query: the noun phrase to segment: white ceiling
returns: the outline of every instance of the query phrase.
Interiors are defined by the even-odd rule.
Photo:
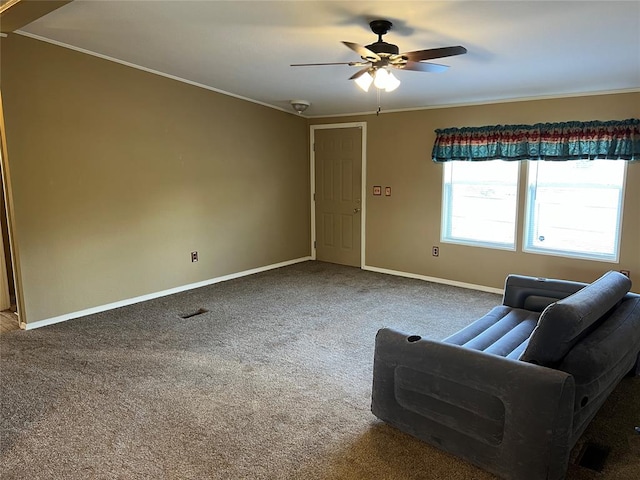
[[[369,28],[368,21],[379,18],[391,20],[395,26],[383,39],[399,46],[401,52],[456,45],[467,47],[468,54],[433,61],[451,66],[444,74],[394,70],[402,84],[395,92],[381,94],[380,107],[385,111],[605,92],[640,91],[640,1],[303,1],[76,0],[23,27],[18,32],[93,53],[287,111],[290,99],[306,99],[313,104],[304,114],[311,117],[376,111],[379,104],[375,87],[364,94],[349,77],[359,69],[350,66],[290,67],[291,63],[346,62],[359,60],[358,55],[341,44],[341,40],[367,45],[378,39]]]

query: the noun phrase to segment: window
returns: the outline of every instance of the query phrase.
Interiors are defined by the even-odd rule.
[[[623,193],[626,162],[609,160],[546,162],[529,162],[528,168],[527,211],[525,222],[524,251],[616,262],[618,257],[620,230],[622,218]]]
[[[515,240],[519,162],[496,161],[470,162],[452,161],[444,164],[443,207],[441,238],[442,242],[461,243],[494,248],[515,249]]]

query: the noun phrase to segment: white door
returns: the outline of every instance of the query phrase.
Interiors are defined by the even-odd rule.
[[[318,260],[352,266],[361,266],[362,216],[362,128],[358,126],[345,128],[316,129],[314,136],[315,179],[315,210],[316,256]]]

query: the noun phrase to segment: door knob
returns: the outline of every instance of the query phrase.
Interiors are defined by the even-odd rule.
[[[361,211],[361,208],[357,207],[355,207],[353,213],[355,214]]]

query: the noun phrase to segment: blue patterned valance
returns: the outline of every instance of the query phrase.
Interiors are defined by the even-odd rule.
[[[602,121],[550,123],[540,123],[533,125],[500,125],[492,126],[437,129],[432,158],[434,162],[460,161],[513,160],[551,160],[608,159],[634,161],[640,160],[640,119],[629,119],[620,121]]]

